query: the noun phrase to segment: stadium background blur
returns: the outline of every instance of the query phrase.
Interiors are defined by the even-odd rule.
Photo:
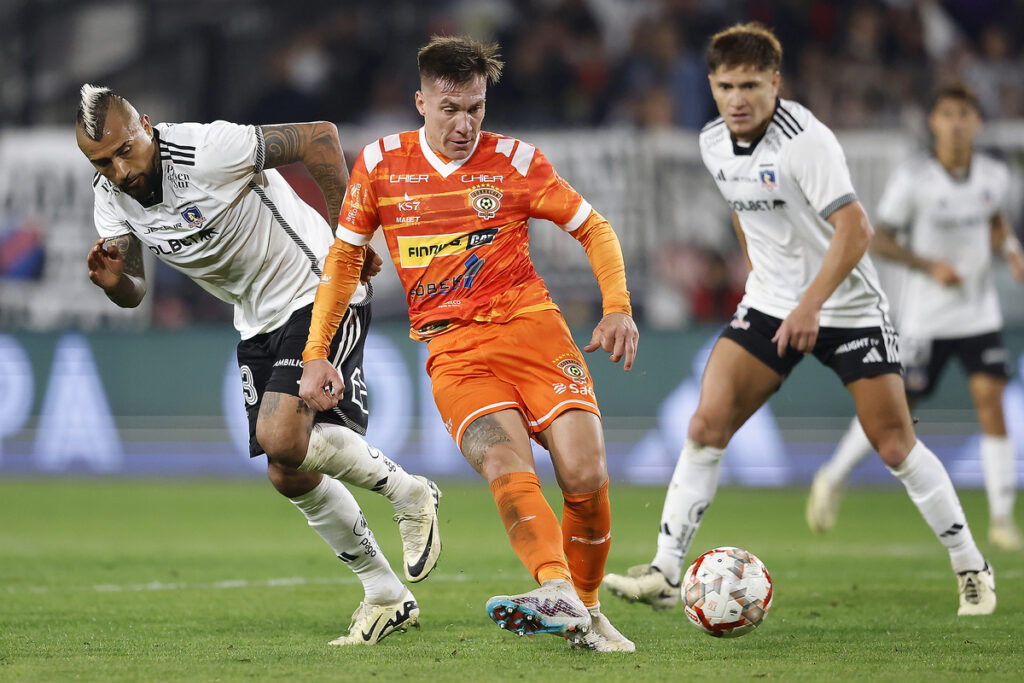
[[[961,78],[978,91],[986,120],[980,145],[1010,163],[1016,177],[1008,215],[1020,235],[1024,203],[1024,52],[1013,37],[1024,25],[1024,0],[884,0],[842,3],[817,0],[492,0],[329,2],[254,0],[79,0],[6,0],[0,4],[0,461],[0,474],[214,474],[258,476],[261,464],[248,462],[230,309],[155,259],[148,260],[149,295],[140,309],[116,309],[85,277],[84,255],[93,239],[91,169],[75,145],[72,122],[81,82],[109,85],[157,122],[224,119],[255,124],[320,119],[338,122],[349,163],[376,136],[420,126],[411,98],[418,85],[414,51],[433,33],[464,33],[501,42],[507,65],[503,81],[489,89],[486,129],[526,138],[542,148],[563,175],[611,220],[622,242],[641,340],[637,369],[628,376],[599,356],[589,360],[605,416],[612,475],[637,482],[665,482],[679,452],[708,345],[742,294],[744,270],[726,207],[699,160],[695,131],[714,115],[703,57],[707,39],[717,29],[739,20],[758,20],[776,30],[784,46],[783,95],[806,104],[841,137],[860,197],[871,215],[892,165],[928,144],[923,114],[929,92],[942,80]],[[388,264],[376,281],[374,334],[367,349],[372,441],[413,470],[452,476],[471,476],[437,418],[422,369],[424,350],[406,338],[403,294]],[[732,443],[724,480],[758,487],[803,483],[832,447],[850,417],[853,406],[829,372],[810,361]],[[921,432],[961,486],[981,486],[975,420],[958,370],[952,370],[919,413]],[[532,256],[580,341],[600,314],[599,293],[581,247],[548,224],[532,227]],[[1014,370],[1024,365],[1024,298],[996,256],[998,282]],[[1015,378],[1007,392],[1008,425],[1023,442],[1024,388]],[[882,465],[870,461],[856,470],[854,482],[891,482]],[[323,205],[311,180],[292,167],[286,175],[310,202]],[[900,272],[881,267],[894,307],[899,309]]]

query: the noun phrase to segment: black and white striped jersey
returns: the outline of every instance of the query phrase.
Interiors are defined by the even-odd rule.
[[[703,161],[733,212],[738,216],[753,269],[747,280],[743,305],[783,319],[793,310],[821,267],[835,230],[827,219],[836,211],[856,199],[843,151],[831,130],[815,118],[809,110],[795,102],[778,99],[770,124],[761,138],[747,145],[734,140],[721,117],[707,124],[698,137]],[[820,325],[829,327],[850,328],[888,325],[888,304],[872,262],[866,254],[821,308]]]
[[[243,339],[278,328],[290,314],[313,301],[326,254],[334,239],[333,231],[317,211],[304,202],[276,170],[264,168],[265,147],[260,128],[219,121],[209,124],[187,123],[154,125],[162,174],[162,202],[147,209],[99,175],[94,179],[96,229],[103,238],[133,233],[152,253],[220,299],[235,306],[234,323]]]

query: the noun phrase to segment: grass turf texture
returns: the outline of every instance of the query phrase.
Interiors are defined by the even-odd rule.
[[[441,512],[444,549],[438,569],[413,589],[421,607],[421,629],[391,636],[376,647],[329,648],[327,641],[344,632],[362,593],[353,576],[304,523],[303,517],[265,483],[228,481],[85,481],[18,480],[0,482],[0,679],[9,680],[431,680],[676,680],[685,678],[740,679],[1020,679],[1024,633],[1019,616],[1024,608],[1024,556],[982,547],[996,568],[999,608],[992,617],[956,618],[955,582],[945,554],[901,490],[852,490],[844,500],[838,528],[824,538],[813,537],[803,523],[804,490],[762,491],[722,489],[697,536],[691,556],[717,545],[738,545],[758,554],[773,576],[776,598],[761,628],[737,640],[713,640],[688,624],[681,608],[659,613],[601,594],[606,615],[638,645],[634,655],[575,652],[555,636],[521,638],[499,630],[487,618],[482,605],[493,594],[528,590],[533,585],[509,547],[487,488],[480,482],[443,483]],[[664,489],[612,485],[613,541],[608,570],[620,572],[651,557]],[[373,529],[395,567],[402,560],[397,530],[386,502],[368,492],[355,491]],[[963,500],[977,537],[985,538],[987,510],[983,494],[968,491]],[[556,489],[547,488],[548,498],[562,508]]]

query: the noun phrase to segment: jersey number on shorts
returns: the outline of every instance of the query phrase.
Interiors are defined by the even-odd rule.
[[[243,393],[246,404],[250,406],[255,405],[258,399],[258,393],[253,381],[253,377],[252,372],[248,365],[241,365],[240,369]]]

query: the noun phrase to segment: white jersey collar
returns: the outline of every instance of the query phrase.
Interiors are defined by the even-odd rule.
[[[452,173],[471,159],[479,143],[480,133],[477,135],[470,153],[464,159],[458,160],[453,160],[445,164],[432,149],[429,145],[425,135],[425,127],[421,127],[418,132],[420,145],[424,156],[428,162],[442,177],[446,178]]]

